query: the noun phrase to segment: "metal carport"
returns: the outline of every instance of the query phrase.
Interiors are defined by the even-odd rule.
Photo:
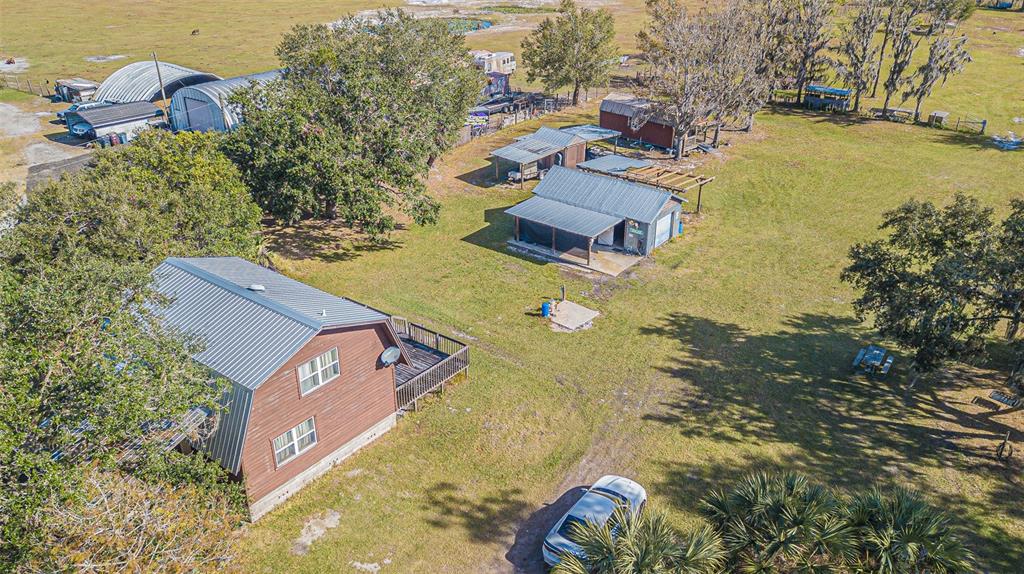
[[[586,239],[588,265],[594,238],[622,222],[624,218],[593,211],[538,196],[534,196],[510,208],[505,212],[515,218],[514,240],[521,241],[521,219],[552,229],[550,243],[552,251],[557,251],[557,232],[560,231]]]

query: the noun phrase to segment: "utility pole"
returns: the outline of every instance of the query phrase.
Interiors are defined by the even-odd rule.
[[[165,118],[168,122],[170,121],[168,108],[167,110],[166,94],[157,58],[155,52],[151,53],[156,71],[161,94],[161,99],[163,103]]]

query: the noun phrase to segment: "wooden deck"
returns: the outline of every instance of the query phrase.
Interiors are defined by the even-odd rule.
[[[396,367],[396,387],[400,387],[435,365],[443,361],[448,355],[440,351],[421,344],[408,337],[401,337],[404,346],[413,364],[408,366],[400,362]]]
[[[401,340],[411,364],[407,365],[400,363],[396,366],[396,397],[399,411],[416,410],[419,399],[429,393],[443,390],[446,383],[459,374],[468,371],[469,363],[469,349],[464,343],[431,330],[400,317],[391,317],[392,322]]]

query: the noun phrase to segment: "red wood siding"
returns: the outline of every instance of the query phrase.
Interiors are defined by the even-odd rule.
[[[647,122],[638,130],[631,130],[628,117],[604,111],[600,111],[600,127],[620,131],[625,137],[638,140],[667,148],[673,148],[673,128],[652,122]]]
[[[386,327],[379,325],[324,331],[315,337],[255,392],[242,458],[242,475],[250,502],[255,502],[396,411],[394,367],[381,368],[377,360],[382,351],[392,344]],[[338,347],[341,375],[301,397],[296,367],[333,348]],[[312,416],[316,418],[317,444],[277,468],[275,461],[272,440]]]

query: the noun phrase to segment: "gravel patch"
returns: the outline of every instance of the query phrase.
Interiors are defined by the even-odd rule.
[[[330,509],[327,511],[308,520],[304,526],[299,537],[294,542],[292,548],[293,553],[299,555],[306,555],[313,543],[320,538],[330,529],[337,527],[340,522],[340,513],[334,510]]]
[[[42,142],[29,144],[24,150],[25,161],[28,166],[62,160],[76,155],[63,147],[48,143]]]
[[[113,55],[98,55],[85,57],[84,60],[90,62],[105,62],[114,61],[126,58],[128,56],[119,54],[115,54]]]
[[[39,118],[33,113],[25,112],[13,105],[4,103],[0,103],[0,135],[11,137],[15,137],[29,135],[37,132],[41,129]]]

